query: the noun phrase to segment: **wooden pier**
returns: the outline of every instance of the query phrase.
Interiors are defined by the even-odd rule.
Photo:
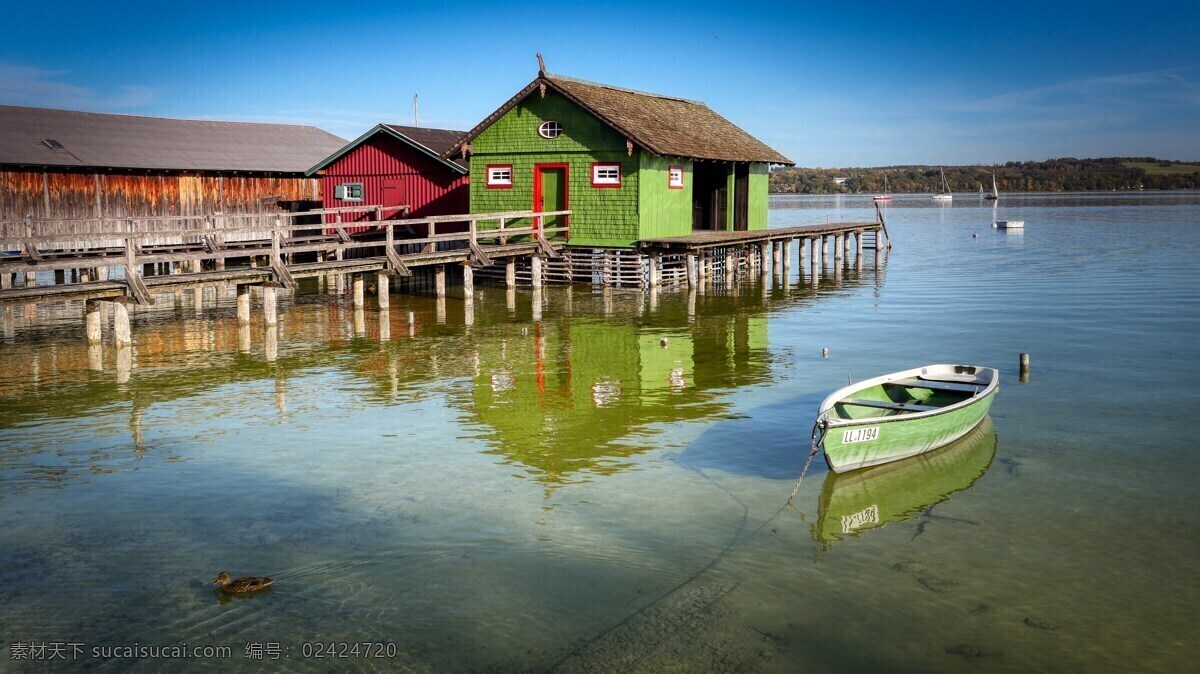
[[[689,235],[642,240],[636,249],[595,249],[566,247],[568,227],[540,228],[541,218],[571,215],[569,210],[541,213],[531,211],[388,219],[386,215],[406,213],[407,207],[362,206],[289,213],[222,217],[225,226],[215,227],[213,217],[182,216],[127,219],[119,229],[111,220],[54,222],[45,227],[34,221],[0,223],[10,235],[0,240],[0,272],[0,307],[83,299],[87,342],[97,345],[101,341],[102,303],[112,303],[114,337],[118,346],[131,344],[127,304],[154,304],[153,294],[193,288],[199,298],[203,286],[236,286],[238,322],[250,322],[250,287],[262,287],[262,315],[267,326],[276,325],[276,290],[296,288],[297,278],[334,277],[340,290],[350,286],[355,309],[363,308],[365,279],[371,276],[381,310],[388,307],[392,277],[411,277],[416,269],[427,270],[432,289],[439,297],[447,295],[447,267],[460,268],[464,299],[471,301],[476,269],[512,288],[520,281],[536,290],[547,282],[580,283],[653,289],[673,284],[696,288],[722,280],[727,287],[750,275],[789,274],[794,243],[799,242],[799,263],[811,259],[813,282],[832,256],[835,272],[849,262],[853,238],[856,265],[862,266],[864,249],[871,248],[878,269],[887,232],[885,222],[847,222],[751,231],[698,231]],[[38,283],[38,273],[53,273],[54,283]],[[346,229],[366,226],[368,230],[351,235]],[[533,225],[512,228],[514,220]],[[366,212],[371,220],[356,219]]]
[[[234,226],[208,227],[212,219],[191,217],[129,219],[121,231],[113,231],[112,220],[78,221],[65,233],[61,227],[47,227],[58,234],[38,234],[40,222],[24,221],[25,235],[0,241],[7,254],[0,254],[0,306],[85,299],[85,323],[89,343],[100,341],[99,302],[114,304],[114,331],[118,345],[131,343],[127,304],[154,304],[152,293],[227,284],[237,285],[239,321],[249,322],[249,287],[263,287],[263,315],[268,326],[276,324],[275,295],[277,288],[294,289],[298,278],[329,275],[350,276],[355,307],[363,306],[363,275],[375,274],[380,307],[387,307],[391,276],[410,277],[415,269],[433,267],[436,293],[445,295],[447,265],[461,266],[464,288],[472,287],[473,268],[504,263],[508,285],[515,285],[515,257],[558,258],[568,228],[509,227],[510,221],[571,214],[567,211],[534,214],[528,211],[384,220],[385,214],[407,209],[370,206],[275,214],[264,224],[260,215],[241,216],[252,223],[236,227],[237,215],[224,218]],[[343,223],[345,214],[371,212],[374,220]],[[38,272],[55,272],[55,284],[36,283]],[[354,237],[345,228],[370,224],[369,231]],[[466,225],[466,230],[438,234],[438,227]],[[416,225],[428,228],[425,236],[406,236]],[[316,216],[334,221],[325,223],[299,222]],[[162,220],[174,221],[176,229],[163,229]],[[14,275],[24,277],[24,286],[13,283]],[[241,264],[226,268],[229,259]],[[66,270],[76,282],[67,282]],[[109,274],[115,267],[121,274]]]

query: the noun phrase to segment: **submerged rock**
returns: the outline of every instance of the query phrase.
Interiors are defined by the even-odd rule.
[[[956,581],[930,576],[924,576],[917,579],[917,582],[932,592],[943,593],[960,584]]]
[[[965,660],[971,661],[986,658],[1000,658],[1002,652],[985,650],[981,645],[969,643],[961,643],[944,649],[947,654],[954,655],[961,657]]]

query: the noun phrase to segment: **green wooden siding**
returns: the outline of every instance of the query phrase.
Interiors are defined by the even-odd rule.
[[[764,163],[752,163],[750,167],[749,184],[749,196],[748,203],[749,207],[748,230],[764,230],[768,228],[768,202],[769,172],[768,165]]]
[[[675,157],[661,157],[643,150],[640,154],[638,214],[639,212],[639,239],[688,235],[692,230],[692,160]],[[684,189],[669,189],[669,166],[681,166],[684,171]]]
[[[571,245],[602,247],[630,247],[642,239],[685,235],[692,232],[693,163],[690,159],[657,156],[640,148],[632,157],[628,154],[625,138],[597,118],[551,90],[544,97],[534,93],[489,126],[473,140],[470,161],[470,208],[473,214],[533,209],[534,167],[538,164],[568,164],[568,203],[573,213],[569,221]],[[767,228],[768,165],[756,162],[750,166],[748,229],[759,230]],[[618,188],[600,188],[591,186],[591,167],[597,162],[622,164],[622,185]],[[487,189],[487,165],[513,165],[513,185],[511,189]],[[734,164],[727,163],[725,229],[733,230],[736,201]],[[536,132],[541,122],[553,120],[563,124],[563,133],[555,139],[544,139]],[[685,171],[684,190],[673,190],[668,188],[668,166],[681,165]],[[510,226],[527,226],[531,223],[515,221]]]
[[[473,213],[525,210],[533,207],[534,164],[543,163],[567,163],[568,171],[571,243],[575,245],[604,246],[632,246],[638,239],[638,200],[639,156],[628,156],[624,137],[558,94],[549,91],[544,98],[535,93],[487,128],[472,142],[470,204]],[[591,165],[596,162],[609,162],[622,164],[622,183],[620,188],[597,188],[591,186]],[[513,185],[512,189],[487,189],[486,166],[490,164],[513,164]],[[560,121],[565,131],[558,137],[551,140],[537,134],[538,125],[548,120]],[[529,226],[527,221],[512,226]]]

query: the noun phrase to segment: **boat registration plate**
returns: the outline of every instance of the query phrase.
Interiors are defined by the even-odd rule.
[[[843,444],[849,444],[876,440],[879,435],[879,427],[866,427],[843,431]]]

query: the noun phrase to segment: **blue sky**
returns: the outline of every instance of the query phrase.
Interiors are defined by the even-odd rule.
[[[419,3],[358,1],[313,3],[27,3],[5,12],[0,28],[0,103],[164,116],[314,124],[350,139],[380,121],[410,123],[412,94],[420,91],[422,125],[468,129],[536,75],[535,52],[542,51],[552,72],[702,101],[805,167],[986,163],[1067,156],[1146,155],[1200,161],[1200,3],[1107,2],[809,3],[607,2],[582,5],[496,2]]]

